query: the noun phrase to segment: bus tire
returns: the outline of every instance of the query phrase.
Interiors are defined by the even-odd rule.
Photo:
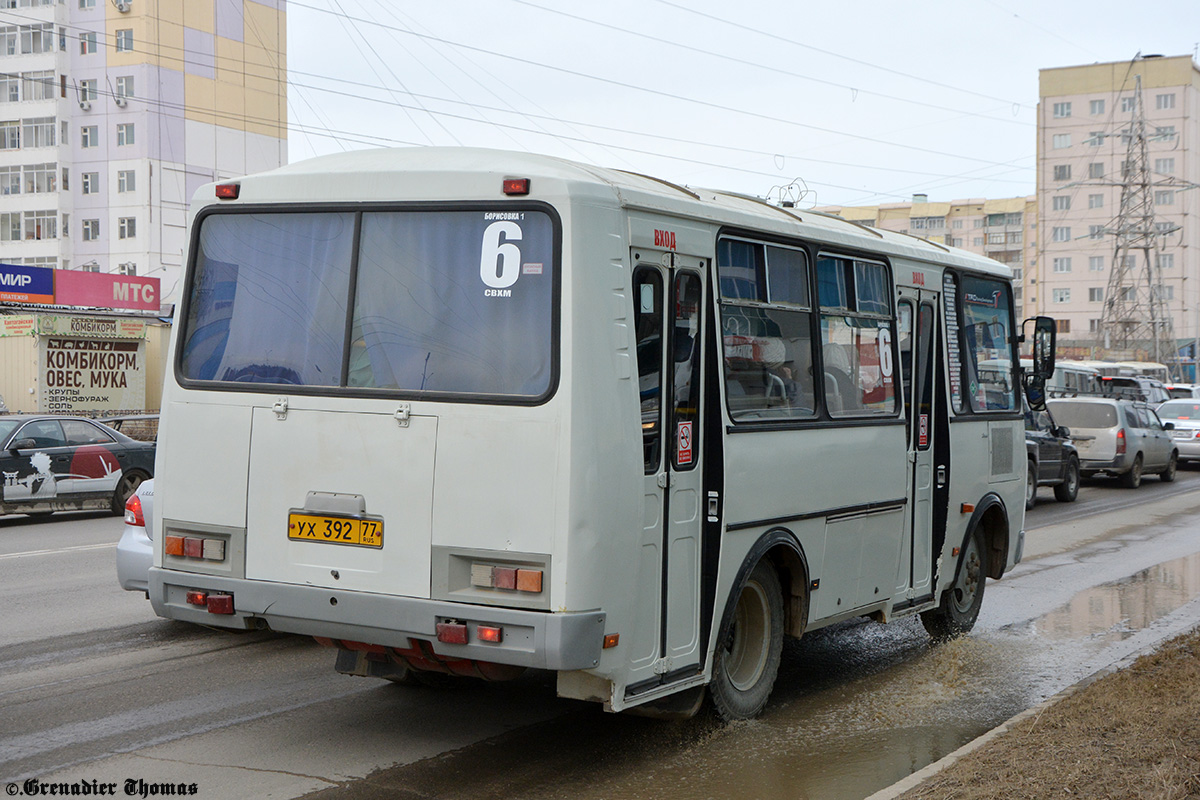
[[[986,579],[986,551],[982,528],[977,525],[967,540],[961,556],[954,584],[944,592],[938,607],[921,613],[921,620],[929,635],[936,641],[944,641],[963,636],[971,630],[978,616],[982,604]]]
[[[781,660],[784,622],[783,592],[779,577],[769,562],[763,560],[756,565],[735,597],[730,602],[735,604],[728,616],[728,627],[716,650],[709,692],[718,715],[726,722],[753,718],[762,711],[772,691]]]

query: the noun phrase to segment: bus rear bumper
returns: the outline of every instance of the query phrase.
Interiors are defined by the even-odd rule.
[[[268,626],[275,631],[407,649],[413,638],[430,642],[436,654],[453,659],[469,659],[551,670],[585,670],[599,665],[607,616],[601,611],[551,613],[449,602],[181,572],[154,567],[150,569],[149,594],[155,613],[162,617],[211,626],[242,630]],[[232,597],[232,613],[214,613],[206,606],[187,603],[189,591]],[[468,630],[467,644],[454,644],[438,641],[437,623],[463,622]],[[503,632],[500,642],[480,642],[475,634],[477,625],[499,626]]]

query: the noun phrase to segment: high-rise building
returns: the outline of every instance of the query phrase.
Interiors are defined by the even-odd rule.
[[[285,0],[0,0],[0,262],[160,277],[164,304],[175,302],[186,243],[186,210],[192,194],[203,183],[276,167],[286,162],[286,45]]]
[[[1028,313],[1042,313],[1060,320],[1059,341],[1068,355],[1149,358],[1148,344],[1126,353],[1105,353],[1091,348],[1102,343],[1102,320],[1110,292],[1123,190],[1128,192],[1141,175],[1129,154],[1131,138],[1138,144],[1132,122],[1144,115],[1148,206],[1152,208],[1153,230],[1150,265],[1139,251],[1121,253],[1121,258],[1132,258],[1130,279],[1139,282],[1143,293],[1153,290],[1171,320],[1175,339],[1188,341],[1200,335],[1200,222],[1194,217],[1200,205],[1200,70],[1190,56],[1168,57],[1147,56],[1128,61],[1041,70],[1038,121],[1038,256],[1029,273],[1038,282],[1027,291]],[[1132,293],[1138,288],[1122,283],[1116,291]]]
[[[1035,254],[1037,211],[1035,197],[1020,197],[999,199],[964,199],[947,202],[930,202],[925,194],[916,194],[912,201],[871,206],[839,206],[817,207],[817,211],[835,214],[849,220],[881,229],[907,234],[989,257],[1007,264],[1013,269],[1015,307],[1018,318],[1023,318],[1026,272],[1025,265]]]

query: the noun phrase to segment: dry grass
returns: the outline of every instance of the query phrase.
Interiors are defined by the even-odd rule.
[[[1014,726],[1010,731],[965,757],[919,787],[902,795],[901,800],[981,800],[991,798],[1009,800],[1059,798],[1177,800],[1200,797],[1200,630],[1173,640],[1156,652],[1138,659],[1130,668],[1111,674]]]

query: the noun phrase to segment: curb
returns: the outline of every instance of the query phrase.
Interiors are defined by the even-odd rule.
[[[1027,718],[1040,715],[1047,709],[1082,690],[1104,677],[1128,668],[1139,658],[1153,652],[1170,640],[1197,630],[1200,626],[1193,626],[1182,631],[1146,650],[1131,654],[1089,675],[1038,704],[1016,715],[945,756],[895,783],[868,796],[865,800],[893,800],[908,791],[918,787],[969,754],[987,745]]]

